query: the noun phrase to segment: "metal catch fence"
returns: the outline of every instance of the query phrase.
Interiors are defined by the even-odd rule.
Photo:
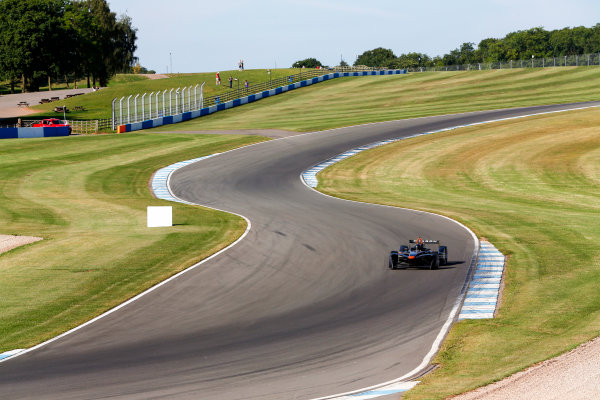
[[[331,73],[330,69],[310,69],[288,76],[258,83],[240,86],[239,80],[235,84],[236,88],[228,89],[221,93],[208,97],[203,95],[203,87],[204,83],[182,88],[173,88],[155,92],[125,96],[119,99],[113,99],[112,106],[112,129],[115,130],[117,125],[140,122],[151,119],[174,115],[197,110],[226,102],[264,91],[311,78]]]
[[[444,66],[422,67],[416,67],[408,68],[409,72],[451,71],[495,70],[500,69],[525,68],[538,68],[578,66],[600,66],[600,53],[576,55],[554,57],[536,58],[504,61],[500,62],[484,63],[478,63]]]

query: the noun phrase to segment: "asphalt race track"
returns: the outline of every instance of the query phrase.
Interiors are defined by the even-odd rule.
[[[367,143],[486,120],[600,104],[582,103],[451,115],[366,125],[290,137],[228,152],[180,169],[171,178],[172,191],[182,199],[244,215],[251,221],[251,231],[238,245],[121,309],[73,333],[40,348],[0,364],[0,398],[13,399],[249,399],[308,399],[362,388],[400,377],[420,364],[448,316],[463,286],[475,246],[469,232],[449,220],[425,213],[338,200],[320,194],[304,186],[300,179],[301,172],[325,159]],[[438,240],[449,247],[449,265],[438,270],[388,270],[387,253],[415,235]]]

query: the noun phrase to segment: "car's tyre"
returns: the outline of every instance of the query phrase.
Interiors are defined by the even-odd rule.
[[[408,246],[404,245],[402,245],[401,247],[400,245],[399,252],[401,253],[405,252],[409,250]]]
[[[439,261],[440,263],[439,255],[436,255],[432,257],[432,260],[430,266],[430,270],[438,269],[439,267]]]
[[[440,246],[438,251],[439,255],[440,265],[447,265],[448,261],[448,256],[447,247],[445,246]]]
[[[392,269],[396,269],[398,266],[398,252],[396,251],[392,251],[390,252],[389,261],[389,268]]]

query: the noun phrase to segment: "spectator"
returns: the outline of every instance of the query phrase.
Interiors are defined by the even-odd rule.
[[[221,83],[220,72],[217,72],[216,75],[216,84],[218,87]]]
[[[245,84],[245,89],[248,90],[249,86],[249,82],[246,80],[245,79],[245,83],[244,86]]]
[[[229,88],[232,89],[233,78],[230,76],[228,80],[229,82]]]

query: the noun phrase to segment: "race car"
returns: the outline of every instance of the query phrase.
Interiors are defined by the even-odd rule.
[[[446,265],[448,259],[446,246],[440,246],[438,240],[425,240],[419,237],[415,240],[409,240],[409,246],[404,245],[400,246],[399,251],[390,251],[389,262],[389,269],[405,269],[408,267],[423,267],[431,269],[437,269],[441,265]],[[424,245],[431,244],[437,245],[437,249],[430,249]]]

